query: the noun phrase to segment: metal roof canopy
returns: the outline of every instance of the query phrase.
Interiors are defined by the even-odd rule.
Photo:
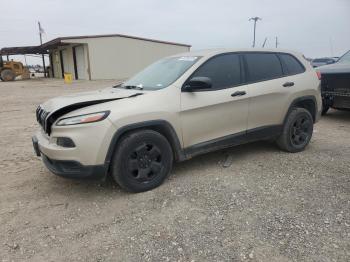
[[[24,46],[22,47],[7,47],[0,49],[0,55],[17,55],[34,54],[48,54],[48,51],[40,46]]]
[[[48,42],[44,43],[43,43],[41,47],[44,48],[50,49],[56,46],[66,44],[71,40],[83,39],[98,38],[118,37],[138,40],[151,42],[164,44],[182,46],[191,47],[191,45],[185,44],[166,41],[158,40],[147,38],[140,37],[127,35],[119,34],[106,34],[104,35],[89,35],[77,36],[59,37]]]
[[[0,50],[0,55],[14,55],[37,54],[49,54],[48,49],[53,49],[59,46],[67,45],[70,39],[74,40],[79,39],[93,38],[112,37],[117,37],[128,38],[152,42],[164,44],[183,46],[191,47],[191,45],[184,44],[164,41],[146,38],[126,35],[118,34],[108,34],[104,35],[96,35],[76,36],[60,37],[47,42],[42,44],[43,45],[35,46],[11,47],[5,47]]]

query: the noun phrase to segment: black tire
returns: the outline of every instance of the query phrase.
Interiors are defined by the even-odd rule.
[[[150,190],[161,185],[172,169],[173,159],[173,154],[172,149],[167,139],[159,133],[152,130],[141,130],[129,133],[123,136],[117,146],[113,159],[111,172],[114,179],[123,189],[132,192],[142,192]]]
[[[1,71],[1,74],[0,74],[3,81],[11,81],[15,80],[16,77],[14,72],[10,69],[5,69]]]
[[[303,108],[293,108],[287,117],[283,129],[282,133],[277,140],[277,144],[282,150],[293,153],[303,151],[310,141],[312,136],[313,130],[313,120],[312,116],[309,111]]]

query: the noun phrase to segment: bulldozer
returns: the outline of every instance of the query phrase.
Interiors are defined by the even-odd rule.
[[[0,56],[0,80],[5,81],[13,81],[18,76],[22,76],[22,79],[30,78],[29,77],[30,74],[28,69],[20,62],[12,61],[14,60],[8,61],[3,61],[2,56]]]

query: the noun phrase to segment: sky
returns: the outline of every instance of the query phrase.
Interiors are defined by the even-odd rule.
[[[340,56],[350,49],[350,0],[170,0],[101,0],[97,1],[83,0],[0,0],[2,8],[0,19],[0,47],[35,45],[39,44],[38,26],[36,22],[40,21],[44,30],[43,41],[45,42],[60,36],[108,34],[118,33],[162,40],[184,43],[192,45],[192,50],[222,47],[235,48],[251,47],[253,39],[253,22],[248,18],[257,16],[263,19],[257,22],[256,41],[256,46],[261,47],[267,37],[266,48],[275,48],[275,37],[278,36],[279,48],[295,50],[301,52],[308,57]],[[35,63],[41,60],[28,57],[27,63]]]

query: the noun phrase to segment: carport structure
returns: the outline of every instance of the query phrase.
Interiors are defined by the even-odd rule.
[[[48,54],[48,51],[44,49],[40,46],[24,46],[20,47],[7,47],[0,49],[0,55],[3,56],[18,55],[24,55],[31,54],[35,55],[44,54]]]
[[[9,62],[11,54],[12,55],[43,55],[48,54],[48,50],[45,49],[40,46],[23,46],[19,47],[7,47],[0,49],[0,66],[2,65],[3,57],[4,55],[7,59]],[[45,74],[46,76],[46,71],[44,57],[43,58],[43,65]]]

